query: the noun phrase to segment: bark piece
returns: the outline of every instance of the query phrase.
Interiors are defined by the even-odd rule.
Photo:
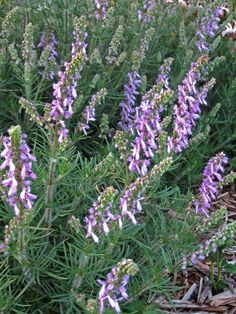
[[[188,291],[184,296],[181,301],[185,302],[190,300],[192,296],[192,295],[196,289],[197,288],[197,284],[195,282],[189,289]]]

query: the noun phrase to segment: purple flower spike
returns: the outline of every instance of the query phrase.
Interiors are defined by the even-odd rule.
[[[128,295],[126,290],[126,286],[129,281],[130,277],[134,275],[138,272],[138,268],[136,264],[130,259],[125,259],[116,265],[118,266],[113,267],[110,273],[108,273],[106,281],[98,280],[98,283],[102,286],[99,295],[98,299],[100,304],[100,313],[103,313],[107,305],[112,308],[117,312],[115,313],[120,313],[121,311],[119,304],[119,302],[124,300],[128,300]]]
[[[119,205],[121,212],[121,216],[124,218],[129,218],[132,222],[133,224],[137,224],[136,217],[135,219],[136,214],[142,212],[142,208],[141,201],[145,198],[140,196],[143,194],[144,188],[142,190],[138,191],[140,180],[136,181],[138,182],[134,182],[130,184],[130,185],[125,191],[123,195],[120,200],[120,205]]]
[[[219,28],[220,17],[224,14],[224,7],[218,6],[217,6],[212,13],[211,8],[208,8],[207,14],[204,17],[197,32],[197,40],[196,45],[199,51],[202,52],[208,52],[209,50],[209,38],[214,38],[216,34],[216,32]]]
[[[17,217],[23,214],[23,210],[30,211],[33,205],[33,201],[37,198],[35,195],[31,193],[31,189],[30,187],[31,181],[36,179],[36,175],[32,170],[32,163],[36,161],[35,157],[30,153],[30,149],[26,143],[27,136],[25,134],[21,134],[21,130],[19,126],[15,126],[17,127],[12,127],[9,131],[9,136],[4,138],[3,143],[5,148],[1,154],[1,157],[5,159],[3,163],[1,164],[0,169],[3,170],[7,169],[8,171],[5,176],[5,178],[2,182],[2,186],[7,189],[6,193],[8,203],[14,208],[15,214]]]
[[[171,66],[174,60],[173,58],[168,58],[166,59],[165,59],[163,64],[161,65],[159,69],[159,73],[157,79],[157,84],[163,84],[163,85],[167,90],[169,87],[169,74],[171,70]]]
[[[219,153],[215,157],[211,158],[204,170],[203,174],[204,178],[201,185],[199,189],[200,193],[199,197],[194,203],[196,209],[196,213],[198,214],[202,214],[208,216],[208,211],[210,208],[213,200],[215,200],[218,194],[219,184],[223,179],[222,175],[224,172],[224,166],[228,163],[228,159],[223,152]]]
[[[199,58],[197,62],[193,62],[190,70],[185,77],[181,86],[179,86],[178,99],[178,104],[174,106],[174,133],[172,137],[168,137],[168,152],[180,152],[188,146],[189,141],[189,137],[191,136],[193,127],[195,126],[196,122],[200,115],[201,110],[199,106],[203,104],[206,105],[206,98],[209,90],[214,86],[215,82],[213,79],[203,86],[201,89],[197,87],[197,83],[201,78],[201,69],[202,65],[208,61],[208,57],[204,55]]]
[[[107,13],[107,10],[109,6],[109,0],[94,0],[95,2],[96,9],[95,14],[96,19],[98,20],[102,20],[106,17]]]
[[[86,226],[85,227],[87,231],[87,237],[92,237],[95,242],[98,243],[99,239],[97,235],[98,233],[102,233],[106,235],[109,233],[111,224],[118,221],[120,226],[122,225],[121,220],[119,215],[114,215],[111,211],[113,203],[114,198],[117,193],[117,191],[111,187],[109,187],[101,194],[96,202],[94,202],[93,207],[89,209],[89,216],[85,217],[85,222]]]
[[[85,135],[87,135],[87,131],[89,130],[89,122],[91,121],[95,121],[96,119],[95,113],[96,105],[98,105],[101,103],[102,99],[104,99],[107,93],[107,90],[103,88],[91,97],[91,99],[89,103],[89,105],[87,105],[82,113],[82,120],[79,124],[79,129],[84,132]]]
[[[55,76],[55,70],[58,66],[56,61],[57,55],[58,55],[56,51],[57,41],[54,33],[52,32],[48,34],[44,32],[41,37],[40,42],[37,47],[42,49],[40,50],[42,50],[41,56],[42,62],[41,62],[44,69],[43,73],[42,74],[45,78],[49,80],[53,80]],[[46,59],[45,60],[44,53],[46,53],[46,50],[48,50],[48,54]]]
[[[133,114],[134,109],[131,107],[131,103],[126,108],[126,117],[124,116],[123,120],[128,120],[128,131],[135,137],[131,145],[132,146],[131,155],[128,157],[129,167],[130,172],[136,172],[140,175],[145,175],[157,149],[157,137],[161,129],[161,114],[165,108],[164,105],[171,99],[173,92],[168,88],[169,78],[169,73],[173,59],[169,58],[164,61],[163,65],[160,66],[159,73],[156,83],[142,98],[140,106],[135,107],[135,114]]]
[[[154,20],[156,16],[157,10],[157,4],[155,0],[143,0],[143,9],[138,11],[138,18],[139,20],[145,22],[143,23],[147,23]]]
[[[131,132],[135,137],[135,138],[131,145],[132,145],[131,155],[128,157],[129,165],[129,169],[131,172],[136,171],[140,175],[144,175],[148,172],[148,168],[152,160],[157,149],[157,144],[156,140],[158,135],[161,130],[161,116],[160,114],[163,110],[164,106],[171,98],[173,94],[170,89],[165,90],[160,87],[163,87],[162,83],[157,83],[161,90],[157,89],[158,90],[153,89],[151,93],[150,90],[142,99],[141,105],[138,107],[136,107],[136,112],[134,121],[131,127]]]
[[[124,94],[125,100],[120,104],[121,110],[121,120],[119,124],[122,130],[126,131],[129,129],[134,118],[135,110],[135,104],[137,95],[139,95],[138,88],[140,87],[141,83],[140,77],[138,73],[136,71],[132,71],[134,72],[128,73],[129,82],[128,83],[124,85]]]
[[[54,98],[52,102],[51,111],[51,119],[55,121],[58,127],[58,141],[59,143],[66,139],[68,132],[68,130],[65,125],[65,119],[69,119],[73,114],[73,104],[77,96],[76,88],[78,79],[80,78],[80,74],[82,70],[84,62],[87,60],[86,53],[86,46],[85,39],[87,38],[87,34],[85,31],[81,32],[81,26],[84,22],[83,28],[86,24],[82,16],[76,25],[76,28],[74,34],[75,41],[72,45],[72,57],[71,62],[65,62],[65,68],[64,72],[60,71],[58,74],[60,78],[59,82],[53,85],[54,92],[53,93]]]

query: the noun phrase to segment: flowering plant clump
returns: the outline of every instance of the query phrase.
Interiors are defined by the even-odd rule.
[[[234,170],[235,124],[236,116],[232,101],[235,97],[235,54],[233,5],[229,3],[226,11],[223,1],[193,1],[107,0],[61,1],[57,0],[27,1],[0,1],[0,158],[0,271],[1,275],[0,296],[0,313],[7,313],[107,313],[147,313],[158,305],[151,300],[172,299],[180,282],[171,283],[182,256],[186,256],[185,265],[201,261],[224,270],[229,245],[234,244],[235,226],[234,203],[226,201],[234,197],[235,174]],[[198,195],[193,194],[206,158],[222,150],[231,157],[230,162],[223,152],[210,159],[204,171]],[[196,209],[197,215],[185,210],[189,203]],[[200,249],[196,245],[199,241],[198,237],[205,240]],[[231,173],[224,177],[225,165]],[[208,55],[198,55],[206,50]],[[225,206],[218,211],[219,204]],[[216,278],[213,271],[212,282]]]

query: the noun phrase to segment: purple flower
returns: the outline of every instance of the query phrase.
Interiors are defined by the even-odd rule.
[[[97,235],[99,233],[103,233],[106,235],[109,233],[111,224],[118,221],[121,227],[121,220],[119,215],[116,215],[111,212],[112,207],[114,198],[117,193],[117,191],[111,187],[109,187],[101,194],[96,202],[94,202],[93,207],[89,209],[89,216],[85,217],[85,222],[86,226],[85,227],[87,231],[87,237],[92,237],[95,242],[98,243],[99,239]]]
[[[169,101],[172,96],[172,91],[168,88],[169,78],[169,73],[173,59],[170,58],[165,60],[163,65],[159,68],[159,74],[156,83],[142,98],[140,106],[136,107],[134,117],[130,116],[129,126],[129,130],[134,137],[134,139],[131,145],[132,147],[131,154],[128,158],[130,171],[136,171],[139,175],[143,175],[148,172],[148,168],[152,160],[157,149],[157,145],[156,141],[158,135],[161,130],[161,114],[165,108],[164,105]]]
[[[77,96],[76,88],[77,86],[77,82],[80,77],[80,72],[82,71],[83,65],[86,59],[86,47],[85,40],[87,36],[87,32],[81,32],[79,25],[82,23],[79,19],[74,35],[75,40],[72,46],[72,57],[71,62],[65,62],[65,68],[64,72],[60,71],[58,74],[60,78],[59,82],[54,84],[53,85],[54,92],[53,93],[54,98],[52,102],[51,111],[51,119],[55,121],[57,125],[58,131],[58,142],[61,142],[67,137],[68,131],[65,125],[64,119],[69,119],[73,114],[73,104]]]
[[[110,273],[108,273],[106,281],[98,280],[98,283],[102,286],[99,295],[98,299],[100,304],[100,313],[103,313],[106,305],[107,305],[114,309],[117,313],[121,313],[119,302],[124,300],[128,300],[128,295],[125,287],[127,284],[131,275],[135,275],[138,271],[136,264],[132,260],[128,259],[124,259],[124,260],[118,263],[117,266],[113,267]]]
[[[136,107],[136,112],[134,121],[131,127],[131,131],[135,138],[131,144],[132,146],[131,154],[128,158],[130,171],[136,171],[139,175],[143,175],[148,172],[148,168],[152,160],[157,149],[157,145],[156,140],[158,135],[161,130],[161,118],[160,114],[163,110],[165,104],[169,101],[172,96],[172,91],[162,89],[158,91],[154,89],[152,93],[147,93],[142,99],[141,105],[138,107]],[[158,83],[159,87],[163,84]]]
[[[183,81],[182,85],[179,86],[178,99],[178,104],[174,106],[174,133],[172,137],[168,137],[168,152],[180,152],[187,147],[189,142],[189,138],[192,133],[192,130],[196,123],[196,122],[200,115],[200,105],[206,105],[206,99],[208,92],[213,86],[215,82],[214,79],[210,81],[201,88],[197,88],[197,84],[201,77],[201,68],[204,63],[209,59],[204,55],[199,58],[197,62],[193,62],[190,70],[187,74]]]
[[[82,118],[84,121],[79,124],[79,129],[86,135],[89,128],[89,124],[88,126],[89,121],[95,121],[95,107],[88,105],[84,110],[82,114]]]
[[[96,19],[98,20],[102,20],[106,17],[107,13],[107,10],[109,6],[109,0],[94,0],[95,2],[96,9],[95,14]]]
[[[145,198],[140,195],[144,192],[144,188],[140,189],[142,187],[142,183],[140,187],[140,181],[139,179],[134,182],[129,185],[129,186],[124,192],[123,196],[121,197],[119,207],[121,211],[121,217],[124,218],[128,217],[132,222],[133,224],[137,224],[137,222],[135,216],[136,214],[142,212],[142,208],[141,201]]]
[[[138,18],[139,20],[145,22],[143,23],[147,23],[155,19],[157,11],[157,4],[155,0],[143,0],[143,8],[142,10],[138,10]]]
[[[174,60],[173,58],[168,58],[166,59],[165,59],[163,64],[160,66],[159,71],[159,72],[156,83],[159,84],[163,84],[163,85],[167,90],[169,87],[169,74],[171,70],[171,66]]]
[[[9,136],[4,138],[3,144],[5,148],[1,154],[1,157],[5,159],[0,168],[2,170],[7,170],[4,180],[2,182],[2,186],[7,189],[6,193],[8,203],[14,208],[15,214],[17,217],[21,215],[23,210],[31,210],[33,205],[33,201],[37,198],[35,195],[31,193],[31,189],[30,187],[31,181],[36,179],[36,175],[32,170],[32,163],[36,161],[35,157],[30,153],[30,149],[26,143],[27,136],[25,134],[21,134],[21,130],[19,126],[13,127],[9,130]]]
[[[153,103],[143,99],[141,104],[136,110],[136,115],[135,120],[132,126],[132,132],[137,135],[134,140],[131,145],[132,145],[131,155],[128,159],[129,163],[129,171],[137,171],[139,175],[143,175],[147,173],[151,160],[152,159],[157,148],[156,139],[158,133],[161,129],[159,112],[154,107]]]
[[[102,89],[93,95],[90,101],[88,107],[87,105],[82,113],[82,120],[79,124],[79,129],[82,131],[87,135],[87,131],[89,128],[89,123],[90,121],[94,121],[96,120],[95,113],[95,107],[101,103],[102,99],[104,99],[107,93],[107,91],[106,89]]]
[[[72,44],[72,48],[71,52],[72,58],[75,58],[78,53],[82,54],[83,55],[85,60],[87,59],[87,55],[86,50],[88,44],[86,42],[87,36],[88,38],[88,34],[86,31],[86,21],[84,17],[82,16],[77,22],[75,29],[75,30],[73,33],[74,37],[74,41]]]
[[[172,157],[167,157],[166,159],[162,160],[159,164],[154,166],[150,172],[143,176],[139,177],[126,188],[120,200],[119,204],[119,208],[121,212],[121,216],[122,220],[129,218],[133,224],[137,224],[136,218],[135,216],[142,211],[142,205],[141,203],[144,199],[144,194],[146,187],[153,179],[157,180],[169,167],[172,162]]]
[[[135,71],[128,73],[129,82],[128,83],[124,85],[124,96],[125,100],[120,104],[121,110],[121,120],[119,124],[120,128],[127,131],[130,127],[130,125],[134,118],[135,110],[135,104],[137,95],[139,95],[138,88],[140,87],[141,83],[140,77],[138,73]]]
[[[56,61],[57,55],[56,49],[57,43],[57,41],[54,33],[52,32],[48,33],[44,32],[41,37],[40,42],[37,47],[42,49],[42,51],[40,60],[44,69],[43,73],[42,73],[45,78],[49,80],[53,80],[55,76],[55,70],[58,66]],[[47,57],[45,60],[44,54],[46,53]]]
[[[5,251],[7,247],[8,246],[4,243],[0,243],[0,253],[5,252]]]
[[[197,35],[197,40],[196,45],[199,51],[202,52],[207,52],[209,49],[209,38],[214,38],[216,34],[216,32],[219,28],[220,17],[224,14],[224,7],[218,6],[217,6],[212,13],[211,8],[208,8],[206,14],[202,20],[196,35]]]
[[[208,210],[211,206],[213,200],[215,200],[218,193],[218,185],[223,179],[222,175],[224,172],[224,166],[228,163],[228,159],[223,152],[219,153],[215,157],[211,158],[204,170],[203,174],[204,178],[201,185],[199,189],[200,193],[199,197],[194,203],[196,209],[196,213],[199,214],[203,214],[207,216],[208,216]]]

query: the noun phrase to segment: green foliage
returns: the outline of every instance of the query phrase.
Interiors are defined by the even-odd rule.
[[[192,196],[190,188],[194,189],[200,178],[204,163],[216,152],[223,150],[231,159],[231,168],[235,168],[236,130],[236,115],[234,101],[236,94],[236,74],[235,41],[231,39],[222,39],[220,35],[213,41],[209,64],[204,74],[207,79],[214,77],[217,81],[209,95],[207,107],[203,107],[201,117],[195,128],[188,148],[181,154],[176,154],[164,168],[158,167],[167,161],[166,140],[172,129],[173,105],[176,101],[178,88],[190,66],[201,55],[195,46],[197,25],[203,11],[196,12],[196,3],[188,9],[181,7],[177,4],[162,4],[153,21],[142,23],[137,18],[142,1],[111,1],[106,18],[101,21],[94,18],[94,4],[92,0],[20,1],[0,1],[0,22],[1,28],[0,53],[0,132],[4,135],[11,126],[19,125],[28,136],[29,144],[37,158],[34,169],[38,179],[32,183],[32,189],[38,198],[33,209],[19,228],[24,230],[25,248],[23,254],[18,250],[19,230],[13,228],[11,242],[6,252],[0,255],[0,312],[6,313],[98,313],[98,292],[100,287],[96,279],[105,279],[110,269],[124,258],[133,259],[140,270],[127,286],[130,297],[122,306],[123,313],[158,313],[148,302],[161,295],[169,297],[177,288],[172,285],[171,278],[180,269],[182,256],[195,249],[198,235],[195,231],[198,219],[190,214],[185,215]],[[137,70],[142,78],[141,93],[136,102],[155,84],[159,67],[166,59],[174,63],[170,76],[170,90],[163,92],[166,104],[165,117],[162,122],[163,130],[158,139],[160,147],[154,157],[151,173],[152,181],[145,180],[145,198],[143,210],[137,219],[139,224],[135,225],[126,220],[122,230],[117,227],[111,228],[109,235],[101,235],[99,245],[86,235],[84,220],[93,204],[109,187],[118,193],[112,196],[114,210],[118,213],[120,199],[131,183],[138,182],[136,174],[128,172],[127,159],[130,152],[132,138],[119,129],[120,113],[120,102],[124,100],[123,91],[129,71]],[[52,100],[52,84],[58,81],[58,74],[52,82],[41,75],[43,61],[46,57],[38,46],[42,32],[46,30],[54,31],[57,39],[57,62],[60,69],[69,61],[74,28],[84,30],[86,25],[88,34],[87,60],[77,86],[78,96],[74,104],[74,116],[67,122],[70,133],[67,141],[60,145],[55,140],[57,133],[49,121],[50,104]],[[85,107],[92,104],[93,95],[99,96],[96,105],[96,121],[92,122],[86,136],[79,129]],[[13,218],[13,210],[6,201],[6,195],[1,192],[0,213],[0,238],[4,240],[4,228]],[[227,177],[226,184],[231,182],[235,176]],[[230,19],[229,14],[221,26]],[[109,308],[104,313],[114,313]],[[162,104],[159,98],[156,107]]]

